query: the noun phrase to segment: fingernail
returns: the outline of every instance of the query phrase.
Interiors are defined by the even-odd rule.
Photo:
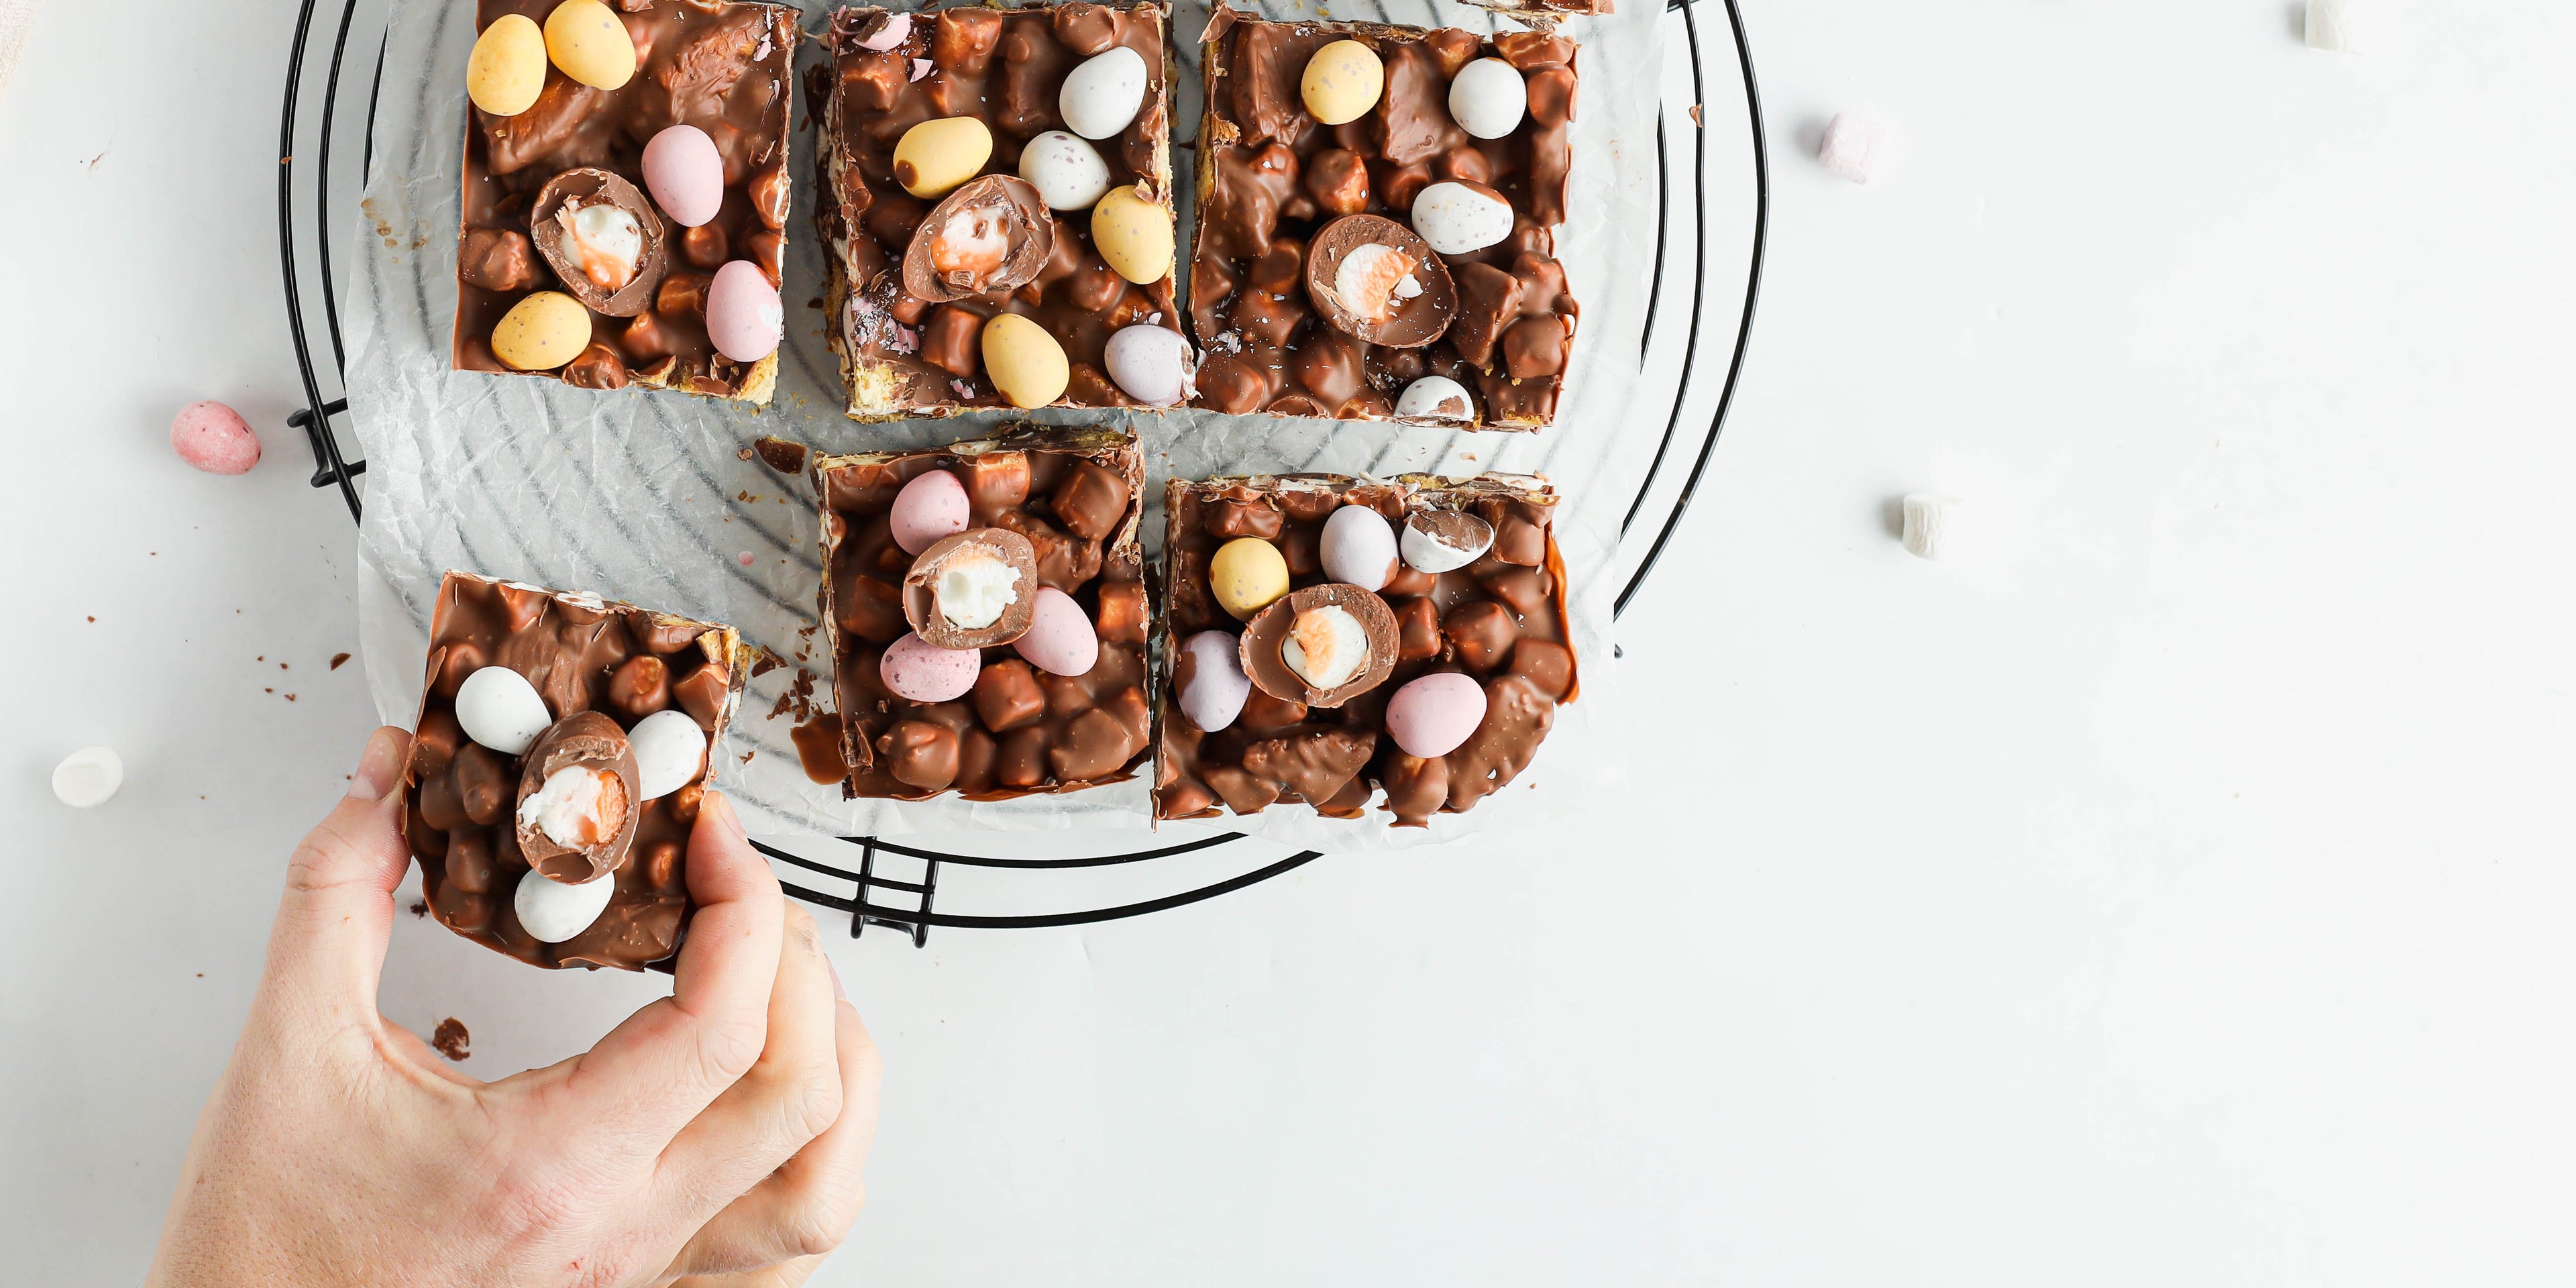
[[[827,952],[824,953],[827,968],[831,981],[836,1001],[847,1003],[848,999],[836,967]]]
[[[372,801],[380,800],[397,780],[401,771],[404,739],[401,730],[383,726],[371,735],[351,776],[347,797]]]

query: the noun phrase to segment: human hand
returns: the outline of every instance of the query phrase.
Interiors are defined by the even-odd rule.
[[[690,839],[686,874],[695,909],[670,995],[637,1011],[584,1055],[489,1083],[458,1073],[376,1009],[377,987],[408,855],[400,830],[408,734],[386,727],[371,736],[345,798],[293,855],[263,977],[242,1036],[195,1130],[148,1282],[156,1285],[689,1285],[693,1288],[785,1288],[803,1281],[855,1220],[876,1119],[879,1056],[821,949],[810,916],[788,904],[724,798],[707,793]]]

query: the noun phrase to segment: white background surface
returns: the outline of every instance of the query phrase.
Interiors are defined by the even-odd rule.
[[[1625,625],[1627,683],[1657,689],[1674,724],[1632,730],[1636,760],[1692,779],[1479,851],[1341,860],[1193,909],[1077,931],[866,938],[836,956],[887,1052],[886,1117],[858,1235],[817,1282],[912,1284],[1494,1283],[2013,1284],[2563,1282],[2576,1268],[2570,723],[2576,167],[2566,69],[2576,12],[2548,0],[2395,6],[2404,28],[2365,58],[2307,52],[2278,2],[1749,0],[1778,163],[1772,268],[1744,395],[1681,540]],[[334,796],[371,716],[354,665],[353,530],[282,426],[293,384],[274,269],[274,97],[292,12],[281,2],[129,8],[51,0],[0,117],[0,243],[13,249],[0,320],[11,595],[0,841],[0,1237],[13,1283],[120,1284],[139,1276],[191,1122],[246,1006],[285,852]],[[415,1028],[462,1017],[486,1077],[587,1044],[656,981],[536,974],[404,917],[384,1004]],[[198,396],[228,399],[269,433],[270,459],[241,480],[194,475],[164,445],[169,412]],[[1902,167],[1869,190],[1828,178],[1808,158],[1826,117],[1873,107],[1903,131]],[[1935,566],[1897,550],[1886,503],[1925,486],[1970,497],[1984,549]],[[97,812],[60,808],[44,784],[56,757],[94,741],[125,753],[127,788]]]

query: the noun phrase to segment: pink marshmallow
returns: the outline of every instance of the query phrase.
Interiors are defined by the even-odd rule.
[[[1826,130],[1819,152],[1819,160],[1827,170],[1853,183],[1867,185],[1885,166],[1893,151],[1894,140],[1890,129],[1878,119],[1855,113],[1843,113],[1836,116]]]
[[[204,472],[236,476],[250,471],[262,457],[260,440],[241,415],[223,403],[209,400],[191,403],[181,409],[171,422],[170,439],[174,451],[189,465]]]

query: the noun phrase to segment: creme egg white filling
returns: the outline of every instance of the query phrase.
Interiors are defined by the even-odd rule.
[[[1424,289],[1411,271],[1414,266],[1412,258],[1384,244],[1367,243],[1350,250],[1335,271],[1334,290],[1358,316],[1367,321],[1381,321],[1392,308],[1392,301],[1418,297]]]
[[[566,208],[559,217],[567,232],[569,244],[585,275],[600,288],[614,293],[630,283],[643,254],[643,236],[641,227],[631,213],[613,204],[593,204]]]
[[[979,552],[962,552],[944,562],[933,587],[940,612],[950,622],[963,629],[980,629],[994,623],[1017,598],[1014,572],[1006,561]]]
[[[606,838],[609,831],[602,816],[603,799],[616,779],[610,774],[577,765],[557,770],[517,810],[521,825],[533,824],[557,845],[576,848],[592,847]]]
[[[1347,683],[1370,663],[1366,631],[1354,615],[1342,607],[1327,605],[1298,614],[1280,651],[1285,665],[1315,690],[1328,691]]]

